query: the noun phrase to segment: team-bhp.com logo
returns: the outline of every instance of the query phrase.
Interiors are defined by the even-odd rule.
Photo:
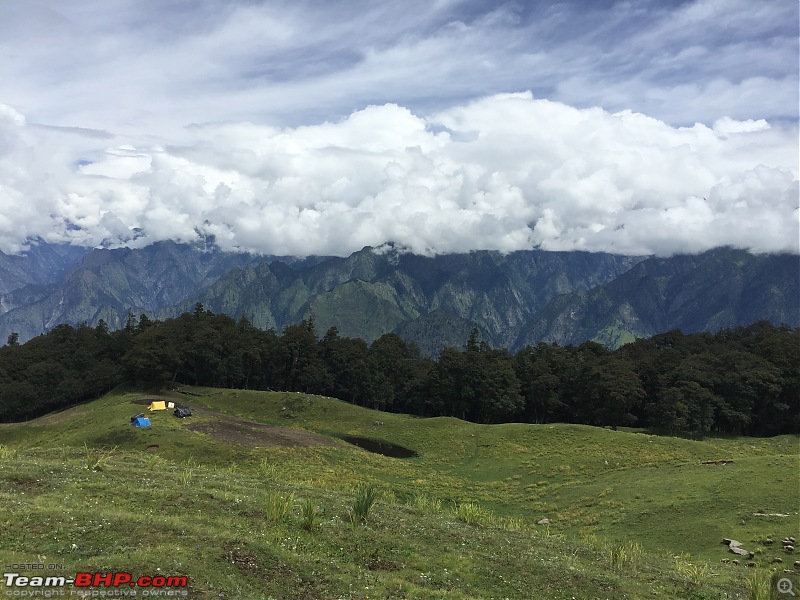
[[[135,596],[152,597],[168,597],[187,596],[188,577],[184,576],[142,576],[135,578],[128,572],[113,572],[109,573],[93,572],[78,572],[74,577],[56,576],[29,576],[18,573],[4,573],[5,595],[12,597],[52,597],[56,596],[111,597]],[[73,586],[72,590],[64,590],[65,586]]]

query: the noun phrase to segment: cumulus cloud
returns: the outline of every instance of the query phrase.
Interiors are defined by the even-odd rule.
[[[35,127],[15,110],[0,105],[0,249],[14,251],[32,235],[84,245],[142,245],[161,239],[189,240],[212,233],[221,247],[276,254],[346,254],[367,245],[377,246],[390,239],[416,252],[460,252],[484,247],[506,251],[536,247],[553,250],[583,250],[662,255],[732,245],[758,251],[798,251],[798,166],[797,128],[723,118],[708,126],[677,127],[633,111],[610,112],[597,108],[580,109],[525,93],[493,95],[423,116],[397,104],[371,105],[338,121],[295,127],[277,127],[245,122],[196,125],[186,129],[179,144],[132,144],[84,133]]]
[[[781,0],[690,0],[679,2],[491,2],[484,0],[409,0],[403,3],[236,0],[215,3],[172,0],[106,0],[0,2],[0,250],[17,251],[33,236],[85,245],[140,245],[162,239],[190,240],[211,233],[223,247],[283,254],[339,254],[392,240],[420,252],[448,252],[484,248],[507,250],[532,247],[668,254],[730,244],[760,251],[797,250],[798,4]]]

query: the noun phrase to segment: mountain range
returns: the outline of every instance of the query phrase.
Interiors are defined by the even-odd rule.
[[[490,345],[514,349],[543,341],[564,344],[594,340],[611,347],[678,327],[686,332],[722,329],[763,320],[800,327],[800,258],[796,255],[757,255],[731,248],[720,248],[700,254],[657,258],[581,252],[518,251],[506,254],[490,251],[430,256],[414,255],[390,243],[375,248],[367,247],[346,257],[277,257],[222,251],[213,245],[161,242],[139,249],[84,249],[40,242],[21,255],[0,255],[0,340],[15,331],[23,342],[61,323],[96,325],[102,318],[112,329],[124,326],[130,312],[162,320],[192,310],[198,302],[214,312],[249,318],[257,327],[279,329],[313,315],[319,334],[335,326],[341,335],[372,341],[390,331],[420,346],[424,354],[435,354],[445,346],[461,346],[474,327]]]

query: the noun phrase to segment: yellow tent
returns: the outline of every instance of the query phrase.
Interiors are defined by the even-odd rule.
[[[149,410],[151,411],[162,410],[166,410],[166,406],[164,401],[153,401],[149,406]]]

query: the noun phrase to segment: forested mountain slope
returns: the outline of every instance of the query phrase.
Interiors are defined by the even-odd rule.
[[[29,249],[19,254],[7,254],[0,251],[0,312],[4,312],[2,296],[17,289],[33,284],[43,285],[59,281],[67,269],[79,262],[84,255],[88,253],[90,249],[60,244],[41,243],[31,245]]]
[[[95,326],[102,318],[112,329],[124,326],[128,312],[152,312],[196,294],[233,268],[268,258],[248,254],[230,253],[195,245],[161,242],[139,249],[94,249],[83,255],[81,260],[70,266],[58,281],[42,285],[32,282],[0,297],[0,335],[4,341],[11,332],[16,332],[22,341],[47,331],[60,323],[77,324],[84,322]],[[38,253],[49,258],[53,247],[44,245]],[[0,278],[8,286],[13,277]],[[48,263],[32,261],[41,268]]]
[[[754,255],[742,250],[720,248],[698,255],[678,255],[668,258],[648,258],[614,280],[586,291],[577,291],[557,298],[541,311],[522,332],[515,345],[519,347],[544,340],[565,343],[579,343],[590,338],[613,348],[638,337],[646,337],[676,328],[685,332],[713,331],[762,320],[794,326],[800,325],[800,262],[797,255]]]
[[[372,341],[391,331],[418,345],[426,355],[435,355],[447,346],[460,345],[474,327],[489,345],[514,349],[540,342],[579,343],[590,338],[610,347],[675,328],[687,331],[710,331],[766,320],[776,325],[800,326],[800,261],[797,255],[757,255],[724,247],[698,255],[648,258],[581,252],[520,251],[507,254],[492,251],[430,256],[413,255],[389,243],[377,248],[367,247],[346,257],[275,257],[225,252],[211,246],[162,242],[140,249],[86,250],[40,245],[23,257],[0,255],[0,312],[0,341],[15,331],[22,342],[63,323],[97,325],[101,320],[113,330],[125,325],[130,312],[156,319],[178,316],[200,303],[217,314],[248,318],[256,327],[279,330],[313,316],[320,334],[335,326],[342,335]]]
[[[279,329],[314,315],[320,333],[335,325],[342,335],[362,338],[369,342],[388,332],[399,331],[414,332],[414,341],[433,351],[449,345],[452,337],[449,326],[440,319],[439,327],[414,326],[417,320],[430,321],[430,314],[453,315],[452,327],[460,333],[478,327],[495,347],[511,345],[520,329],[551,299],[560,294],[589,288],[613,280],[641,259],[600,253],[528,251],[505,254],[489,251],[428,257],[399,252],[390,245],[375,249],[368,247],[345,258],[332,257],[309,267],[293,267],[280,263],[253,265],[234,271],[211,286],[198,297],[157,313],[164,318],[191,310],[194,303],[199,302],[214,312],[227,314],[235,318],[245,314],[257,327]],[[428,331],[432,337],[422,340],[419,336],[420,331]]]

